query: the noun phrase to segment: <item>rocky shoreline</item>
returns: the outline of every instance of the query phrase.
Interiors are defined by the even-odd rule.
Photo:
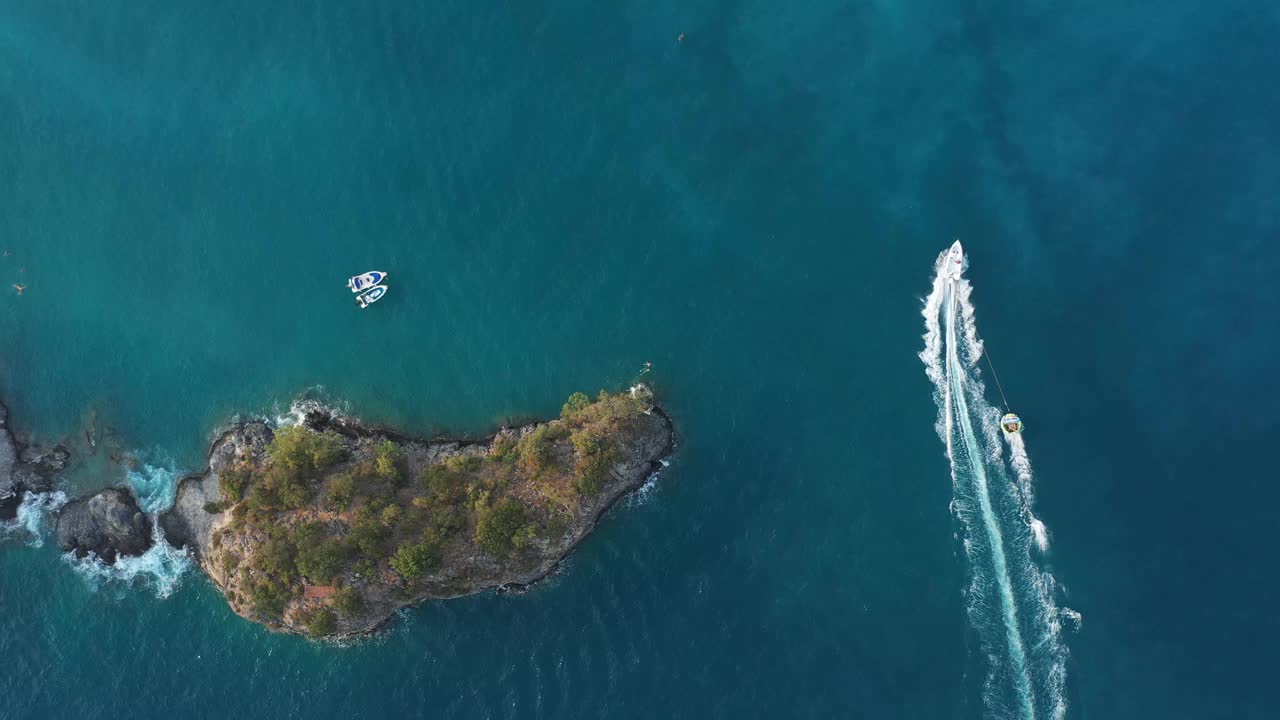
[[[593,401],[576,393],[558,419],[505,428],[485,438],[415,438],[312,407],[297,427],[275,430],[262,420],[239,421],[211,443],[206,470],[179,480],[174,507],[154,517],[166,543],[188,549],[237,614],[281,632],[327,636],[359,635],[375,631],[403,607],[487,591],[525,588],[552,574],[621,498],[641,487],[674,450],[674,426],[643,385]],[[108,564],[146,552],[155,542],[152,518],[141,510],[130,489],[112,487],[67,502],[55,515],[59,548],[78,557],[93,556]],[[25,492],[47,492],[71,457],[62,445],[44,453],[20,445],[8,430],[6,409],[0,405],[0,519],[13,518]],[[326,460],[297,469],[294,460],[324,452]]]
[[[57,475],[65,469],[70,460],[70,453],[63,445],[56,445],[46,452],[37,447],[24,445],[15,438],[8,423],[8,409],[0,403],[0,520],[11,520],[15,518],[24,494],[28,492],[38,493],[51,491]]]

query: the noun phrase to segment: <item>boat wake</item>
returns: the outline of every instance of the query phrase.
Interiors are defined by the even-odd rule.
[[[1020,432],[1004,435],[1010,447],[1010,464],[1018,480],[1020,490],[1023,500],[1023,506],[1026,511],[1026,520],[1032,532],[1038,550],[1042,553],[1047,553],[1049,549],[1049,541],[1048,530],[1044,523],[1035,516],[1033,511],[1032,478],[1031,464],[1026,452],[1024,440]]]
[[[987,403],[977,364],[983,353],[969,297],[973,288],[961,273],[959,244],[938,256],[932,290],[924,304],[925,348],[919,355],[934,386],[939,413],[936,426],[950,462],[954,497],[950,508],[962,524],[970,578],[966,596],[967,613],[977,632],[988,668],[983,694],[988,718],[1062,718],[1065,714],[1065,667],[1067,652],[1061,638],[1061,616],[1079,618],[1071,610],[1060,611],[1054,602],[1055,580],[1033,557],[1033,547],[1042,554],[1048,550],[1048,532],[1032,511],[1032,469],[1020,434],[1007,435],[1010,448],[1009,468],[1004,462],[999,425],[1000,410]]]

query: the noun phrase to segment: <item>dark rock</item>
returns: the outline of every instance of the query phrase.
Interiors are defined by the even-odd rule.
[[[160,514],[157,519],[165,541],[176,549],[197,546],[195,532],[183,514],[171,510]],[[179,493],[183,493],[185,486],[192,483],[199,484],[204,476],[185,477],[178,485]]]
[[[16,518],[18,508],[21,503],[21,494],[17,492],[13,493],[0,499],[0,521],[9,521]]]
[[[178,484],[174,506],[159,516],[158,521],[166,541],[175,548],[187,547],[202,555],[207,552],[214,523],[218,516],[204,510],[205,504],[226,502],[220,488],[220,474],[223,469],[233,465],[246,454],[255,455],[262,454],[275,436],[270,427],[260,421],[249,421],[236,425],[219,436],[209,450],[209,468],[204,473],[184,478]]]
[[[56,476],[65,469],[70,459],[70,453],[65,447],[58,445],[47,451],[42,451],[26,447],[21,453],[21,462],[14,466],[11,475],[14,485],[25,491],[44,492],[52,489]]]
[[[64,470],[70,459],[70,451],[62,445],[57,445],[46,451],[36,447],[24,448],[21,454],[22,463],[35,466],[43,473],[56,473]]]
[[[8,512],[16,513],[17,504],[20,500],[15,500],[20,494],[17,482],[12,476],[12,472],[17,460],[17,449],[16,444],[7,426],[7,410],[4,405],[0,403],[0,518],[10,518],[14,516]],[[13,508],[7,508],[11,503]]]
[[[86,498],[79,498],[67,503],[58,514],[56,535],[62,551],[74,551],[78,558],[92,552],[107,563],[114,563],[119,555],[141,555],[153,544],[150,521],[138,506],[131,492],[116,488],[108,488]]]

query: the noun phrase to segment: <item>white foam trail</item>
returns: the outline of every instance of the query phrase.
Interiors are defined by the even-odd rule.
[[[1025,498],[1030,498],[1032,494],[1032,471],[1030,461],[1026,451],[1024,439],[1020,433],[1012,433],[1005,436],[1010,447],[1011,457],[1011,464],[1019,481],[1019,488]]]
[[[38,548],[43,546],[46,532],[45,520],[49,514],[57,512],[68,500],[67,495],[61,491],[40,493],[26,492],[17,510],[16,518],[11,522],[0,524],[0,537],[7,538],[17,536],[24,536],[29,546]]]
[[[1060,640],[1061,618],[1079,619],[1070,609],[1058,610],[1053,600],[1056,586],[1053,577],[1031,559],[1032,544],[1043,552],[1048,546],[1048,529],[1032,514],[1031,469],[1020,435],[1010,436],[1010,462],[1017,480],[1011,479],[1005,465],[998,419],[1001,412],[987,402],[977,366],[983,352],[970,299],[972,287],[965,278],[946,279],[940,272],[946,266],[947,252],[941,253],[936,264],[931,293],[924,301],[924,349],[919,355],[934,386],[939,415],[935,424],[950,461],[954,495],[950,507],[963,526],[962,544],[970,563],[970,585],[965,595],[970,615],[988,655],[989,667],[984,698],[987,716],[1033,719],[1041,712],[1056,720],[1065,716],[1065,649]]]
[[[1049,536],[1047,526],[1034,515],[1032,485],[1033,478],[1031,464],[1027,454],[1023,437],[1021,433],[1005,434],[1005,438],[1010,447],[1010,463],[1018,479],[1019,489],[1022,496],[1028,524],[1033,534],[1037,547],[1041,553],[1047,553],[1049,548]]]
[[[926,367],[926,373],[935,386],[935,400],[944,400],[948,392],[943,365],[942,337],[939,319],[942,304],[946,291],[946,282],[940,272],[946,258],[941,255],[935,270],[932,292],[925,300],[922,314],[925,320],[926,331],[924,335],[925,347],[918,355]],[[938,402],[939,410],[936,428],[941,438],[948,443],[948,430],[949,414],[946,409],[949,401]]]
[[[948,281],[945,307],[947,320],[946,324],[947,358],[946,369],[962,440],[966,445],[970,468],[976,486],[975,490],[987,534],[1006,634],[1012,672],[1022,716],[1031,720],[1035,717],[1033,693],[1027,671],[1026,649],[1021,634],[1015,598],[1004,547],[1005,541],[991,501],[986,472],[968,409],[964,385],[966,374],[959,361],[955,331],[956,319],[957,281]],[[954,454],[948,453],[952,456],[953,480],[956,473]]]
[[[158,598],[166,598],[176,590],[183,576],[193,563],[187,549],[175,549],[165,540],[163,530],[154,519],[152,531],[155,539],[153,546],[140,556],[119,556],[114,565],[108,565],[91,552],[86,558],[76,558],[73,552],[64,553],[63,557],[94,591],[115,584],[130,586],[140,584],[153,590]]]

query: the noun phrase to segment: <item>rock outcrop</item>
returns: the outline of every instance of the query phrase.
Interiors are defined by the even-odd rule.
[[[0,403],[0,518],[9,518],[16,514],[17,505],[20,501],[17,482],[13,477],[13,470],[17,460],[17,446],[7,426],[7,408]]]
[[[209,467],[204,473],[183,478],[179,483],[173,508],[159,516],[159,523],[167,541],[175,547],[189,547],[202,557],[207,553],[216,521],[225,520],[224,515],[207,512],[205,506],[223,501],[218,475],[226,468],[246,457],[259,457],[273,439],[273,433],[269,426],[260,421],[249,421],[238,425],[221,435],[213,444],[209,452]]]
[[[16,441],[8,425],[7,408],[0,403],[0,520],[10,520],[15,517],[24,492],[44,492],[50,490],[58,473],[65,469],[70,459],[70,452],[60,444],[45,452],[31,447],[24,447]]]
[[[56,528],[57,539],[62,551],[73,551],[77,557],[86,557],[90,552],[111,565],[122,555],[140,556],[152,546],[151,522],[139,507],[131,492],[117,488],[107,488],[93,495],[68,502],[58,513]]]

